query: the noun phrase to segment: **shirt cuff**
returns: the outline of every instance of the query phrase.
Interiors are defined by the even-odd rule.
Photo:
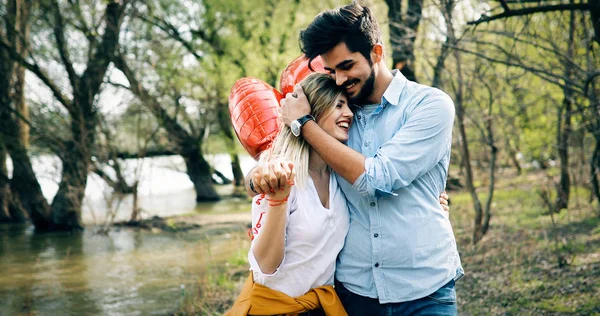
[[[372,196],[377,198],[384,196],[397,196],[397,194],[386,189],[381,187],[377,187],[377,182],[375,176],[378,174],[375,170],[374,161],[374,157],[367,157],[365,160],[365,164],[363,173],[357,178],[352,186],[357,192],[363,196]],[[380,182],[384,180],[378,181]]]

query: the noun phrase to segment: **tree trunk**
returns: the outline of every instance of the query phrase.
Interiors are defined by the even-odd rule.
[[[243,187],[244,185],[244,175],[242,171],[239,156],[237,153],[230,154],[231,158],[231,162],[232,170],[234,178],[234,186],[239,187]]]
[[[481,203],[478,198],[473,182],[473,178],[472,167],[470,161],[470,155],[468,146],[468,142],[464,120],[464,110],[462,105],[462,101],[456,100],[456,116],[459,128],[460,142],[460,148],[465,176],[465,183],[468,191],[471,196],[474,205],[475,215],[474,224],[473,243],[477,243],[483,236],[483,211]]]
[[[569,153],[568,149],[569,145],[569,139],[571,131],[571,121],[572,101],[565,91],[565,98],[563,101],[563,106],[559,112],[558,129],[557,134],[558,150],[558,154],[560,162],[560,179],[557,188],[557,197],[555,203],[555,209],[557,212],[568,207],[570,191],[569,164]]]
[[[132,222],[137,222],[141,220],[141,210],[139,206],[138,195],[138,191],[139,183],[137,180],[132,186],[132,191],[133,189],[132,196],[133,202],[132,213],[129,221]]]
[[[27,211],[33,211],[24,209],[19,199],[19,192],[13,192],[6,168],[6,159],[12,148],[22,147],[25,151],[29,142],[29,127],[23,119],[28,119],[28,109],[25,102],[24,92],[25,80],[25,68],[11,58],[11,54],[6,48],[0,47],[0,121],[5,127],[0,129],[0,217],[17,222],[21,222],[28,219]],[[17,53],[22,56],[28,47],[29,39],[29,16],[31,1],[10,0],[6,4],[6,10],[4,19],[7,41],[12,44]],[[17,178],[12,181],[19,181],[19,170],[16,171]],[[18,165],[17,158],[13,157],[13,164]],[[47,209],[41,218],[47,219]],[[34,174],[32,179],[37,183]],[[18,118],[15,113],[19,114]]]
[[[489,166],[489,184],[488,195],[485,206],[485,211],[482,225],[481,230],[481,236],[485,235],[489,229],[489,225],[491,218],[491,209],[495,188],[495,176],[497,156],[498,149],[495,144],[492,116],[492,102],[490,102],[488,113],[488,117],[486,126],[487,134],[487,144],[490,149],[491,155]]]
[[[212,182],[212,172],[210,166],[203,156],[199,148],[189,146],[190,150],[188,150],[182,155],[186,163],[187,173],[195,188],[196,192],[196,202],[213,201],[218,201],[220,198],[215,189]]]
[[[0,138],[0,222],[4,222],[11,221],[11,218],[9,208],[9,202],[11,198],[10,186],[10,179],[8,178],[8,174],[6,164],[7,152]]]
[[[414,69],[415,62],[414,49],[414,45],[418,28],[422,14],[422,0],[408,0],[408,8],[405,16],[403,16],[402,7],[402,0],[386,0],[388,7],[388,14],[393,63],[391,68],[396,68],[400,70],[406,78],[413,81],[417,81]]]
[[[61,181],[59,185],[59,189],[52,203],[52,216],[55,230],[83,230],[83,225],[81,218],[81,211],[83,198],[85,193],[90,157],[84,154],[80,148],[72,142],[67,142],[66,154],[61,158],[63,164]]]
[[[557,212],[568,207],[570,192],[569,163],[569,140],[571,133],[573,98],[574,93],[570,87],[568,82],[563,90],[564,96],[562,106],[559,112],[558,123],[557,138],[558,152],[560,163],[560,180],[557,189],[557,197],[555,203],[555,209]],[[570,79],[573,75],[573,67],[571,61],[574,54],[575,18],[575,11],[570,11],[570,23],[567,58],[563,63],[565,70],[565,77]]]
[[[522,172],[522,168],[517,158],[517,150],[510,144],[510,140],[506,137],[505,138],[505,144],[508,151],[509,158],[511,162],[517,171],[518,176],[519,174],[520,176]]]
[[[591,173],[591,181],[593,193],[600,204],[600,187],[598,179],[598,175],[600,172],[600,130],[598,133],[594,135],[596,144],[595,143],[595,148],[590,161],[591,170],[590,175]]]
[[[18,142],[14,142],[7,146],[13,163],[13,176],[11,182],[11,190],[15,199],[24,210],[26,210],[34,225],[37,230],[46,230],[52,227],[50,215],[50,206],[43,194],[40,186],[32,167],[32,164],[26,150],[23,145]]]

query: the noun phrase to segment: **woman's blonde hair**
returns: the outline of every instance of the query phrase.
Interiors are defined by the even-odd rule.
[[[307,184],[308,176],[308,169],[310,149],[310,145],[305,141],[303,137],[297,137],[292,134],[290,127],[283,125],[282,129],[274,140],[271,148],[262,153],[259,161],[262,163],[272,159],[280,159],[290,161],[294,163],[294,169],[296,173],[296,184],[301,187]],[[300,83],[311,107],[311,113],[317,121],[330,115],[335,108],[337,99],[344,93],[344,89],[336,84],[335,80],[328,75],[320,73],[312,73],[303,80]]]

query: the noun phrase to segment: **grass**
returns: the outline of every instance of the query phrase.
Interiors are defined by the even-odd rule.
[[[192,284],[182,289],[181,298],[177,309],[172,315],[221,315],[231,306],[240,291],[245,280],[248,275],[247,248],[241,248],[224,261],[215,261],[211,263],[206,267],[206,271]]]
[[[546,176],[538,172],[520,175],[500,174],[493,202],[490,230],[477,245],[472,244],[474,210],[470,195],[465,191],[450,192],[451,202],[451,219],[466,275],[457,284],[459,314],[465,315],[600,315],[600,206],[596,202],[588,203],[589,192],[582,188],[573,188],[569,208],[555,215],[556,230],[537,192]],[[241,249],[224,263],[215,263],[208,268],[207,275],[200,277],[194,288],[183,296],[177,315],[219,315],[229,307],[239,292],[247,273],[246,249]],[[482,181],[480,199],[484,203],[488,185]],[[565,258],[568,264],[564,267],[558,268],[558,255]]]
[[[574,188],[571,194],[569,209],[555,215],[556,229],[553,228],[551,218],[538,195],[539,185],[543,180],[541,174],[532,173],[519,176],[501,177],[494,198],[490,230],[476,246],[471,243],[474,212],[470,195],[465,192],[451,192],[451,216],[466,276],[457,285],[460,315],[559,315],[563,314],[600,315],[600,208],[597,203],[588,203],[589,192],[582,188]],[[558,269],[558,255],[567,259],[568,266]],[[480,193],[480,199],[484,202],[485,196]]]

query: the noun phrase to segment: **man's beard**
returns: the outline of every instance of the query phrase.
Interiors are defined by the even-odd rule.
[[[349,100],[351,104],[361,105],[369,103],[368,99],[373,92],[374,88],[375,74],[373,69],[371,69],[371,73],[369,77],[365,82],[363,86],[355,97],[349,97]]]

